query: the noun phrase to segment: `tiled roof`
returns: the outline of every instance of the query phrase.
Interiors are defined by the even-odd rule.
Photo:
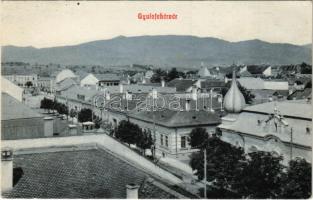
[[[226,87],[225,81],[217,80],[205,80],[207,81],[202,81],[201,84],[201,88],[205,88],[220,87]]]
[[[135,166],[128,163],[101,149],[96,149],[92,150],[87,150],[63,152],[45,153],[41,153],[18,155],[14,157],[14,167],[22,167],[24,174],[15,186],[12,191],[2,195],[7,198],[126,198],[126,185],[132,183],[141,186],[139,192],[139,197],[144,198],[175,198],[174,193],[162,188],[151,182],[145,181],[149,175],[145,172]]]
[[[167,83],[167,86],[172,87],[176,87],[176,90],[179,92],[184,92],[189,88],[195,83],[196,83],[196,80],[184,79],[175,79]]]
[[[215,125],[220,123],[221,121],[218,115],[218,114],[205,111],[201,110],[197,111],[193,110],[187,111],[177,111],[165,109],[166,110],[151,112],[153,111],[137,111],[130,114],[128,115],[131,117],[145,121],[153,122],[153,117],[155,120],[156,124],[157,124],[168,127],[182,127],[186,126],[205,125]]]
[[[276,103],[276,106],[281,113],[282,115],[287,116],[298,117],[310,119],[312,120],[312,104],[303,102],[289,101],[283,101],[279,102],[269,102],[255,105],[246,107],[244,111],[268,113],[273,113]]]
[[[67,78],[63,80],[58,83],[57,83],[56,87],[56,91],[61,91],[66,90],[71,87],[75,85],[77,85],[77,83],[71,78]]]
[[[42,117],[42,115],[41,115],[25,105],[6,93],[2,93],[1,106],[1,120],[10,120],[14,119],[31,118],[35,118]]]
[[[77,95],[81,95],[85,96],[85,102],[91,102],[92,99],[96,94],[101,93],[97,90],[93,89],[89,89],[82,87],[81,87],[77,85],[73,85],[75,86],[71,87],[64,91],[63,92],[61,96],[64,98],[72,99],[77,100]]]
[[[116,74],[94,74],[95,77],[100,81],[117,81],[121,80],[121,77]]]
[[[172,93],[176,92],[176,88],[174,87],[166,87],[154,86],[142,84],[132,84],[128,85],[123,85],[123,90],[126,91],[133,93],[146,93],[150,92],[154,89],[155,89],[159,92],[164,93]],[[112,94],[113,93],[119,93],[120,91],[120,86],[109,86],[105,88],[108,91]]]

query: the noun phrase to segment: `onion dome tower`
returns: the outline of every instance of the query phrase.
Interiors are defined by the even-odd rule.
[[[235,69],[233,69],[232,80],[231,86],[224,98],[224,106],[225,110],[231,113],[237,113],[242,111],[242,110],[245,106],[246,105],[245,100],[243,95],[239,89],[237,84],[236,77]]]

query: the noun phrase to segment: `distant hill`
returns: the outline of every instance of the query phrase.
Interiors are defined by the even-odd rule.
[[[165,36],[148,36],[128,37],[120,36],[112,39],[95,41],[72,46],[44,48],[5,46],[2,49],[2,62],[20,61],[25,62],[46,64],[51,63],[70,65],[90,64],[95,65],[121,65],[139,63],[137,64],[176,67],[184,67],[199,66],[201,62],[214,65],[225,64],[232,64],[233,62],[245,64],[259,64],[263,63],[274,64],[295,64],[304,62],[311,63],[311,50],[308,45],[300,46],[290,44],[270,43],[259,40],[252,40],[237,42],[229,42],[224,40],[213,38],[203,38],[191,36],[184,36],[169,35]]]

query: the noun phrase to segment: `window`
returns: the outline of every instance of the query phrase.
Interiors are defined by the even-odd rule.
[[[165,136],[165,146],[168,147],[168,136]]]
[[[181,139],[181,148],[186,148],[186,136],[182,136]]]
[[[77,99],[81,100],[85,100],[85,95],[83,95],[77,94]]]
[[[163,140],[163,135],[161,133],[160,138],[161,145],[164,145]]]

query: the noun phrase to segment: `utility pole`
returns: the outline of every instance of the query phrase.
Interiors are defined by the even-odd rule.
[[[207,180],[207,151],[205,146],[204,151],[204,199],[207,199],[207,184],[206,186]]]
[[[293,152],[293,129],[291,126],[291,129],[290,138],[291,136],[290,141],[290,145],[291,149],[290,154],[290,162],[292,160],[293,154],[292,156]]]

